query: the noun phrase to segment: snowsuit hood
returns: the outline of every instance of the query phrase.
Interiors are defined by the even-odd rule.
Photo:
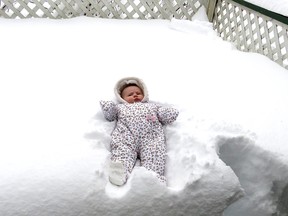
[[[148,102],[148,92],[147,88],[145,84],[140,78],[134,77],[125,77],[127,78],[123,78],[118,81],[115,86],[114,91],[117,101],[121,103],[128,103],[121,97],[121,93],[124,88],[128,85],[133,84],[137,85],[142,91],[144,96],[141,102]]]

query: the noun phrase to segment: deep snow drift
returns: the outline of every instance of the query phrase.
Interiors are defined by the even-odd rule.
[[[288,155],[288,115],[288,74],[286,70],[262,55],[239,52],[229,43],[222,41],[212,29],[211,23],[205,21],[153,20],[148,21],[91,19],[82,17],[69,20],[0,20],[0,26],[2,47],[0,57],[2,63],[0,77],[1,118],[0,153],[0,214],[7,216],[30,216],[129,215],[219,215],[232,216],[237,215],[262,216],[276,214],[287,215]],[[109,157],[109,142],[114,123],[105,121],[100,110],[99,100],[114,99],[113,88],[116,81],[125,76],[138,76],[145,81],[152,101],[173,106],[179,109],[180,115],[176,122],[166,128],[168,151],[167,175],[168,187],[159,184],[154,174],[136,166],[126,186],[118,188],[110,184],[107,179],[107,161]]]

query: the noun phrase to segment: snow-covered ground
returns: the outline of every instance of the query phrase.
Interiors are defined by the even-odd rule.
[[[240,52],[231,44],[220,39],[212,29],[212,25],[206,21],[206,16],[193,21],[165,20],[110,20],[82,17],[66,20],[31,19],[27,20],[0,20],[1,44],[0,105],[0,215],[11,216],[44,216],[145,215],[210,215],[241,216],[245,215],[254,216],[287,215],[288,165],[288,72],[277,64],[258,54]],[[99,100],[114,99],[113,90],[116,80],[126,76],[138,76],[145,81],[152,101],[179,108],[180,114],[176,122],[166,128],[168,151],[167,173],[168,187],[159,184],[154,174],[139,167],[135,168],[127,184],[122,187],[112,186],[107,179],[107,161],[109,157],[109,142],[114,123],[105,121],[100,110]]]

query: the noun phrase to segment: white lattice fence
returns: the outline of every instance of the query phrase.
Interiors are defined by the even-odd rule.
[[[202,4],[207,8],[208,0],[0,0],[0,17],[11,18],[29,18],[33,17],[40,18],[69,18],[83,15],[103,18],[132,19],[170,19],[173,17],[180,19],[191,19],[192,17]]]
[[[214,27],[222,38],[235,43],[238,49],[245,51],[250,51],[260,53],[266,56],[288,69],[288,25],[273,19],[241,5],[229,0],[222,0],[217,2],[213,22]]]

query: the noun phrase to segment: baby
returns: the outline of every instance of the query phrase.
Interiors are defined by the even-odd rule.
[[[154,103],[148,103],[148,92],[145,84],[141,79],[134,77],[128,77],[122,79],[117,82],[114,90],[116,98],[120,103],[116,105],[111,101],[100,101],[100,103],[104,116],[108,121],[112,121],[116,120],[116,126],[112,133],[111,150],[111,160],[109,170],[109,180],[112,184],[120,186],[125,183],[136,162],[137,158],[140,160],[140,165],[155,172],[160,181],[165,183],[166,181],[164,174],[166,159],[166,146],[163,125],[169,124],[175,121],[178,115],[178,111],[175,108],[163,107]]]

